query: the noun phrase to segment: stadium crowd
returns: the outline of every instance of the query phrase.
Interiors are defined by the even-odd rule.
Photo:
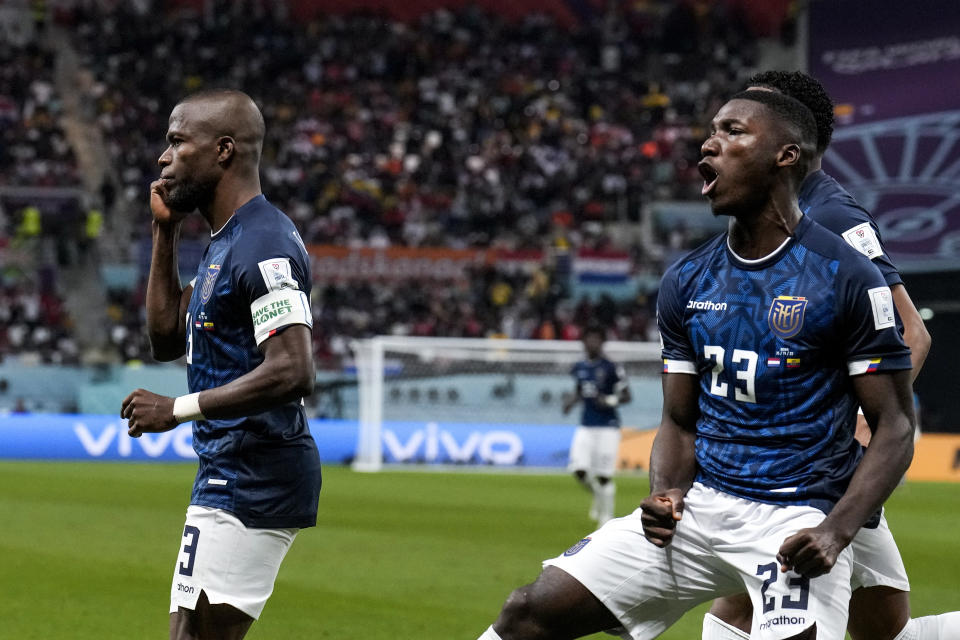
[[[651,200],[698,199],[701,180],[695,166],[706,117],[718,107],[717,98],[746,77],[756,60],[755,40],[740,16],[723,3],[652,1],[622,4],[603,20],[570,30],[541,15],[511,23],[475,7],[429,13],[409,24],[370,15],[325,16],[308,22],[285,14],[282,3],[215,2],[201,14],[156,3],[78,3],[57,18],[71,33],[80,64],[93,76],[80,100],[95,117],[119,180],[118,210],[140,211],[164,144],[167,112],[178,97],[205,87],[234,86],[252,95],[261,106],[268,125],[264,153],[264,193],[294,219],[307,243],[356,247],[432,247],[575,252],[584,247],[629,251],[635,270],[654,274],[663,269],[663,254],[607,231],[606,224],[638,222]],[[629,300],[572,298],[568,278],[546,264],[530,273],[487,267],[466,282],[428,288],[414,282],[317,282],[317,352],[328,361],[344,354],[349,338],[377,333],[575,338],[587,317],[604,321],[618,339],[650,339],[650,305],[644,290]],[[142,312],[114,295],[110,315],[121,358],[147,357],[140,327]],[[651,241],[675,249],[685,241],[676,229]],[[196,218],[183,237],[201,243],[202,222]],[[128,243],[138,247],[149,229],[144,223]]]

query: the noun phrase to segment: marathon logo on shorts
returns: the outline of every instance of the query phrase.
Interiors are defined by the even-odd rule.
[[[565,551],[563,554],[564,557],[568,557],[574,555],[580,551],[591,541],[591,537],[586,537]]]
[[[768,630],[775,627],[802,626],[805,628],[806,622],[805,617],[801,616],[793,616],[785,614],[782,614],[774,618],[769,619],[759,625],[760,630]]]

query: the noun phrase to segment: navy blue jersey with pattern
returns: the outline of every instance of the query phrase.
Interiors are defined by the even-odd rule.
[[[884,248],[878,227],[871,214],[865,209],[833,178],[821,170],[809,174],[802,183],[798,197],[800,209],[815,221],[846,240],[849,244],[872,260],[881,272],[887,284],[891,286],[902,283],[902,279],[897,268]]]
[[[663,278],[658,301],[658,321],[663,343],[664,372],[699,375],[700,389],[696,444],[699,482],[737,496],[775,504],[808,504],[827,512],[842,495],[862,454],[853,437],[857,406],[849,376],[911,368],[909,353],[896,327],[891,294],[876,266],[838,237],[804,216],[785,245],[764,260],[742,260],[729,249],[724,233],[671,266]]]
[[[622,367],[605,358],[601,357],[596,359],[584,359],[574,364],[571,371],[583,404],[580,425],[590,427],[599,427],[620,426],[620,418],[617,409],[609,406],[602,401],[603,397],[614,394],[619,395],[620,391],[626,387],[626,376]]]
[[[188,308],[187,327],[188,384],[191,393],[222,386],[256,368],[265,359],[257,344],[294,324],[310,324],[309,298],[311,283],[308,255],[291,220],[259,195],[241,207],[213,237],[201,260]],[[234,514],[247,526],[263,528],[301,528],[315,525],[321,479],[319,455],[301,401],[293,401],[244,417],[232,419],[207,419],[193,422],[193,446],[200,459],[190,504],[221,508]]]

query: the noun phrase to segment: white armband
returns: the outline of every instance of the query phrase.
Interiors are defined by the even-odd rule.
[[[299,289],[285,288],[271,291],[254,301],[250,308],[256,342],[258,346],[280,328],[293,324],[302,324],[312,328],[312,315],[309,301],[305,293]]]
[[[174,398],[173,414],[178,423],[190,422],[196,420],[204,420],[205,418],[199,407],[199,392]]]

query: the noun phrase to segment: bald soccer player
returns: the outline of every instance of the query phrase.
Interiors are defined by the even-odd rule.
[[[307,252],[291,220],[262,196],[259,176],[259,164],[265,128],[260,110],[246,94],[228,89],[195,93],[177,104],[169,118],[166,149],[159,158],[160,178],[150,186],[153,245],[146,301],[147,323],[153,356],[162,362],[187,357],[189,394],[172,399],[138,388],[123,401],[121,416],[128,420],[128,435],[168,431],[185,422],[192,422],[193,444],[199,464],[174,569],[170,605],[170,639],[243,638],[271,595],[281,562],[301,528],[315,526],[321,475],[317,446],[309,430],[301,399],[312,392],[314,377],[311,342],[310,275]],[[211,226],[211,238],[194,279],[184,288],[180,284],[176,249],[182,220],[197,210]]]

